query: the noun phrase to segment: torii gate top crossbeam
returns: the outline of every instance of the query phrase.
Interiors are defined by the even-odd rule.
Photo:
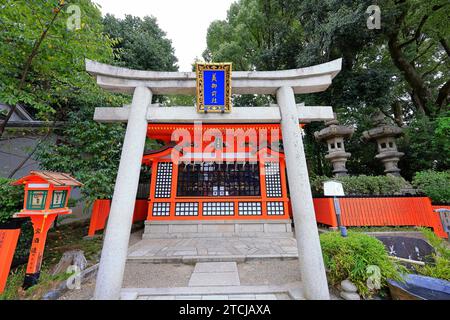
[[[232,86],[233,94],[275,94],[278,89],[283,86],[292,87],[295,94],[301,94],[319,92],[326,90],[331,84],[333,79],[341,70],[342,59],[337,59],[326,63],[309,67],[296,69],[277,71],[236,71],[232,73]],[[196,86],[196,74],[193,72],[172,72],[142,71],[112,66],[86,59],[86,70],[91,74],[96,76],[98,85],[103,88],[113,92],[132,93],[136,87],[142,86],[150,88],[154,94],[195,94]]]

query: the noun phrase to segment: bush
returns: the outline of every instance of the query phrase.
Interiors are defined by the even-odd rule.
[[[23,206],[24,191],[22,186],[15,186],[9,185],[13,180],[0,177],[0,223],[6,222],[10,218],[14,215],[13,214],[21,210]]]
[[[10,183],[15,180],[0,177],[0,224],[6,221],[12,217],[14,213],[18,212],[23,208],[24,194],[23,186],[12,186]],[[20,237],[19,237],[14,256],[14,261],[22,261],[28,257],[33,235],[33,228],[31,222],[27,220],[21,227]]]
[[[428,170],[415,173],[413,180],[413,185],[420,190],[426,194],[435,203],[450,203],[450,170],[441,172],[437,172],[432,170]]]
[[[346,195],[390,195],[401,194],[401,189],[410,187],[407,181],[401,177],[389,176],[391,175],[383,176],[372,176],[360,175],[358,176],[348,176],[332,178],[324,176],[317,176],[311,180],[311,186],[313,194],[319,195],[323,195],[323,182],[330,180],[335,180],[341,182],[343,185],[344,191]]]
[[[431,263],[424,266],[416,267],[416,271],[420,274],[426,276],[443,279],[449,281],[450,281],[450,250],[446,243],[433,232],[430,230],[425,228],[421,228],[422,233],[424,234],[428,241],[433,247],[435,250],[433,257],[434,263]]]
[[[333,286],[339,283],[343,280],[348,279],[356,285],[360,294],[366,297],[370,296],[376,292],[369,289],[367,285],[367,281],[371,274],[368,268],[370,266],[376,266],[380,269],[381,277],[380,281],[381,289],[386,287],[388,278],[401,281],[400,271],[404,271],[404,268],[389,258],[383,243],[375,238],[362,233],[349,231],[347,237],[342,237],[339,232],[330,232],[321,234],[320,239],[325,265],[328,272],[329,281]]]

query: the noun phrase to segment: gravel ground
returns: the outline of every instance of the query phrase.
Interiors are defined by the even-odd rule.
[[[127,263],[124,276],[123,287],[140,288],[144,288],[151,287],[155,288],[174,287],[187,287],[191,275],[194,269],[194,265],[176,264],[155,264]],[[95,279],[82,285],[81,290],[70,290],[58,299],[60,300],[88,300],[92,298],[95,288]]]
[[[155,288],[172,287],[187,287],[195,265],[179,264],[143,263],[129,262],[126,266],[123,285],[124,288],[136,287],[141,288],[151,287]],[[255,261],[250,261],[242,263],[238,263],[238,269],[241,285],[283,285],[301,280],[299,270],[298,260],[277,260]],[[83,284],[81,290],[70,290],[58,299],[60,300],[88,300],[92,298],[95,287],[95,278],[89,282]],[[132,233],[129,241],[131,246],[142,238],[142,229]]]
[[[238,264],[238,269],[241,285],[282,285],[301,280],[299,270],[299,265],[298,260],[269,260],[261,261],[257,260]]]
[[[172,287],[187,287],[189,282],[190,277],[194,269],[194,265],[178,264],[161,264],[145,263],[147,264],[139,263],[127,263],[124,278],[123,287],[128,287],[147,288],[151,287],[155,288]]]
[[[95,280],[93,280],[82,285],[80,290],[70,290],[61,296],[58,300],[90,300],[93,296],[95,288]]]

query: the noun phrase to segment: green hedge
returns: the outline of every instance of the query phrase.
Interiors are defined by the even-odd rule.
[[[343,280],[348,279],[356,285],[360,294],[366,297],[373,295],[378,290],[374,289],[370,290],[367,281],[374,274],[369,270],[378,267],[380,272],[380,290],[387,286],[386,278],[401,281],[400,272],[406,271],[406,269],[393,261],[389,257],[382,242],[375,238],[362,233],[349,231],[347,237],[342,237],[339,232],[328,232],[320,235],[320,239],[325,266],[327,270],[328,279],[332,285],[337,285]]]
[[[433,202],[438,203],[444,204],[445,203],[450,204],[450,170],[441,172],[432,171],[432,170],[417,172],[414,177],[412,182],[414,186],[431,198]]]
[[[15,180],[0,177],[0,223],[5,222],[12,217],[14,213],[19,212],[23,208],[24,192],[23,186],[12,186],[10,183]],[[27,259],[25,258],[28,257],[33,235],[33,230],[31,222],[29,221],[22,225],[21,230],[20,237],[19,237],[14,257],[15,260]]]
[[[311,186],[313,194],[318,195],[323,195],[323,183],[326,181],[333,180],[340,181],[343,185],[344,191],[346,195],[392,195],[401,194],[401,189],[410,187],[407,181],[401,177],[389,176],[372,176],[360,175],[358,176],[348,176],[332,178],[324,176],[318,176],[311,179]]]
[[[0,223],[4,222],[10,218],[11,218],[13,214],[21,210],[23,206],[24,190],[22,186],[15,186],[9,185],[13,180],[0,177]]]

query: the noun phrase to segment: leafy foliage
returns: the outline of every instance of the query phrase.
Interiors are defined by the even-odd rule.
[[[109,37],[116,40],[114,44],[116,63],[129,68],[143,70],[168,71],[176,71],[178,68],[176,64],[177,62],[171,42],[166,36],[165,32],[161,30],[157,24],[156,18],[151,16],[147,16],[142,19],[138,17],[134,17],[130,15],[126,15],[124,19],[118,19],[108,13],[103,20],[104,30]]]
[[[422,191],[436,203],[450,203],[450,172],[449,170],[441,172],[432,171],[432,170],[417,172],[413,180],[413,185]]]
[[[376,266],[380,268],[381,276],[381,288],[387,286],[386,279],[393,279],[401,281],[400,271],[403,273],[404,269],[391,260],[385,250],[383,243],[375,238],[362,233],[349,231],[347,237],[342,237],[339,232],[330,232],[321,234],[320,239],[325,265],[328,272],[329,280],[333,285],[340,283],[343,280],[348,279],[356,285],[360,294],[364,296],[371,296],[374,292],[367,287],[367,281],[370,275],[367,271],[369,266]]]
[[[388,175],[386,176],[372,176],[360,175],[358,176],[350,176],[331,178],[334,180],[341,182],[343,185],[344,191],[346,195],[391,195],[400,194],[402,189],[408,187],[408,183],[402,178]],[[311,187],[314,194],[323,195],[323,183],[332,179],[325,176],[318,176],[311,179]]]
[[[130,102],[130,97],[110,94],[98,88],[92,80],[83,85],[83,90],[76,96],[68,98],[66,102],[67,108],[59,114],[61,118],[67,121],[63,129],[56,131],[60,138],[55,143],[51,142],[38,150],[37,157],[42,167],[49,170],[67,172],[71,173],[84,184],[81,190],[84,199],[91,203],[98,198],[107,199],[112,197],[121,153],[125,129],[122,124],[100,124],[93,121],[93,115],[96,107],[119,107]],[[115,54],[113,60],[111,56],[108,62],[131,68],[151,70],[176,70],[176,59],[173,54],[173,49],[169,40],[165,38],[164,32],[158,27],[154,18],[148,17],[141,19],[136,17],[128,16],[123,20],[107,15],[103,21],[104,27],[108,39],[112,39],[111,45],[114,45]],[[155,147],[157,143],[148,140],[147,145]],[[181,99],[172,99],[178,101]]]
[[[60,138],[54,143],[48,143],[37,151],[37,158],[45,169],[55,171],[72,173],[78,180],[84,182],[81,191],[84,199],[90,203],[99,198],[110,198],[112,195],[120,157],[125,129],[122,124],[101,124],[93,121],[94,106],[118,105],[125,100],[119,97],[100,94],[96,96],[81,96],[72,102],[72,110],[67,114],[68,122],[60,133]]]
[[[382,174],[382,165],[373,159],[376,153],[375,143],[365,143],[360,140],[362,132],[373,127],[371,115],[380,110],[395,126],[408,127],[407,136],[399,143],[400,151],[407,153],[399,165],[405,177],[411,179],[415,171],[432,168],[448,167],[448,148],[443,148],[448,141],[448,122],[443,114],[448,106],[449,82],[449,25],[442,22],[448,20],[450,5],[446,0],[423,1],[415,0],[383,0],[376,3],[382,10],[381,30],[369,30],[366,25],[368,15],[365,10],[374,3],[370,0],[356,1],[328,0],[324,1],[306,0],[270,1],[262,0],[241,0],[231,5],[226,20],[211,23],[207,36],[207,48],[203,54],[206,61],[233,61],[235,70],[273,70],[305,67],[343,57],[342,70],[326,92],[298,96],[308,105],[333,105],[342,124],[353,126],[357,130],[345,147],[352,155],[346,166],[351,174]],[[330,173],[329,163],[323,158],[326,150],[312,138],[307,136],[305,146],[311,174],[321,175]],[[324,125],[312,124],[305,129],[308,136]],[[422,116],[426,118],[431,127],[421,123]],[[254,104],[243,101],[247,106]]]
[[[81,28],[76,30],[68,30],[66,23],[72,13],[62,10],[51,25],[51,20],[60,1],[55,0],[33,2],[21,0],[6,0],[2,5],[0,12],[0,23],[2,31],[0,35],[0,66],[0,101],[9,105],[22,104],[40,120],[53,120],[54,116],[70,97],[75,97],[86,84],[93,81],[84,69],[84,57],[105,62],[112,56],[111,40],[102,33],[101,14],[97,7],[88,0],[66,1],[66,5],[77,4],[81,10]],[[34,46],[48,26],[47,34],[33,59],[23,87],[19,85],[29,58],[33,53]]]
[[[448,246],[445,241],[440,238],[436,235],[430,230],[422,227],[422,232],[425,236],[430,244],[432,245],[436,252],[433,256],[434,263],[428,264],[424,266],[416,267],[416,271],[424,276],[428,276],[445,280],[450,281],[450,250]]]
[[[0,177],[0,223],[5,222],[13,216],[13,214],[19,211],[23,208],[24,192],[23,186],[13,186],[9,184],[15,180],[13,180]]]
[[[402,169],[402,175],[411,180],[416,172],[426,170],[433,170],[440,171],[448,169],[450,165],[450,123],[448,117],[439,117],[435,119],[419,116],[413,120],[405,131],[405,136],[399,140],[399,147],[406,155],[400,160],[399,165]]]
[[[23,186],[14,186],[10,184],[15,180],[0,177],[0,224],[5,222],[11,218],[14,214],[18,212],[23,208],[24,194],[24,190]],[[14,261],[22,260],[28,257],[32,238],[33,236],[33,230],[31,222],[29,221],[22,224],[20,234],[14,256]]]

